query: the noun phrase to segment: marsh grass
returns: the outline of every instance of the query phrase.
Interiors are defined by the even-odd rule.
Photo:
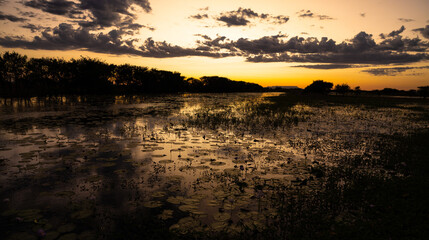
[[[347,160],[337,166],[323,169],[322,187],[318,190],[312,191],[280,185],[276,186],[260,186],[271,190],[270,199],[272,206],[276,206],[277,214],[271,218],[267,220],[267,227],[263,229],[244,229],[238,234],[231,235],[227,232],[207,232],[196,235],[168,235],[162,234],[161,236],[173,239],[299,239],[426,239],[429,233],[429,205],[429,194],[427,190],[429,183],[428,173],[429,169],[429,154],[425,143],[429,137],[428,130],[404,137],[385,137],[389,144],[380,144],[381,161],[377,161],[377,166],[388,171],[393,168],[397,174],[389,176],[378,172],[371,171],[372,166],[362,167],[362,163],[370,160],[357,157]]]
[[[427,145],[429,132],[427,128],[404,133],[382,134],[376,138],[372,152],[350,155],[343,155],[330,166],[318,166],[311,169],[314,177],[320,177],[320,189],[308,191],[308,189],[294,188],[287,186],[263,186],[271,189],[270,202],[277,210],[276,216],[267,220],[267,228],[260,230],[250,229],[244,230],[238,235],[232,236],[226,232],[217,233],[204,236],[208,239],[371,239],[426,239],[429,235],[429,194],[427,190],[429,185],[429,149]],[[399,109],[413,111],[410,121],[421,122],[429,122],[427,99],[369,96],[322,96],[283,95],[270,98],[271,102],[256,105],[248,104],[241,108],[238,115],[231,111],[219,112],[208,110],[189,122],[197,125],[208,121],[213,129],[232,127],[246,131],[268,129],[275,131],[308,120],[312,112],[297,111],[296,105],[301,105],[319,108],[324,107],[347,106],[371,111]]]

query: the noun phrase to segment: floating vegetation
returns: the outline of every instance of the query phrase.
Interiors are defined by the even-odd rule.
[[[386,167],[378,147],[386,136],[404,136],[416,130],[429,127],[420,108],[428,109],[420,103],[372,109],[360,105],[332,104],[319,105],[296,102],[284,109],[269,102],[267,98],[276,94],[210,94],[175,96],[151,96],[132,105],[111,103],[107,100],[75,103],[61,108],[67,111],[43,115],[43,108],[38,108],[42,118],[27,117],[27,113],[34,110],[32,105],[10,111],[11,106],[0,105],[0,111],[9,112],[7,118],[0,120],[0,168],[2,184],[0,194],[3,204],[0,208],[2,223],[7,223],[6,239],[95,239],[102,234],[107,237],[110,231],[115,231],[121,217],[132,216],[131,220],[160,224],[159,228],[165,228],[172,234],[185,235],[186,239],[221,234],[236,236],[244,232],[260,233],[287,217],[294,217],[292,208],[303,198],[316,195],[324,188],[348,187],[348,181],[331,187],[327,181],[331,170],[340,164],[351,164],[353,171],[366,172],[388,179],[404,177],[407,173],[396,170],[408,167],[405,162]],[[344,213],[339,222],[351,217]],[[161,114],[153,114],[155,107]],[[352,159],[360,159],[359,165]]]

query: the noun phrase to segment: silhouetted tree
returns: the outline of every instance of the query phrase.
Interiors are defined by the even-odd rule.
[[[205,76],[201,78],[201,79],[203,86],[203,91],[206,92],[243,92],[262,91],[263,89],[260,85],[252,83],[249,83],[241,81],[233,81],[229,79],[224,77],[212,76]]]
[[[334,90],[338,93],[343,95],[351,91],[351,89],[349,85],[344,83],[343,84],[339,84],[335,85],[335,86]]]
[[[199,79],[192,78],[188,78],[187,80],[186,78],[187,87],[188,91],[193,92],[202,92],[204,88],[204,86],[203,82]]]
[[[1,70],[0,79],[0,84],[3,94],[19,95],[19,89],[24,91],[28,91],[25,85],[26,69],[27,57],[14,52],[10,53],[11,52],[6,52],[1,56],[0,61],[0,72]]]
[[[315,80],[315,81],[304,89],[304,93],[312,93],[321,94],[325,94],[329,93],[333,86],[333,83],[322,81],[324,80]]]
[[[422,86],[418,87],[418,94],[424,98],[428,97],[429,95],[429,85],[427,86]]]

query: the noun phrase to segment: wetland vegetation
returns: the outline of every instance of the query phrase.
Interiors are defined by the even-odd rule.
[[[428,235],[428,170],[429,99],[346,95],[322,95],[312,96],[288,93],[194,93],[188,94],[154,95],[44,97],[25,99],[2,99],[0,107],[0,201],[0,225],[5,239],[324,239],[425,239]]]

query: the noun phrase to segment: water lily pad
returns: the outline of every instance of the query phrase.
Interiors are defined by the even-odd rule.
[[[162,220],[166,220],[171,218],[174,216],[172,216],[173,214],[173,210],[167,210],[167,209],[163,211],[162,214],[158,215],[158,218]]]
[[[80,235],[79,233],[78,239],[90,240],[94,240],[97,239],[97,235],[93,232],[89,231],[86,231],[82,232]]]
[[[70,223],[68,224],[66,224],[61,226],[56,230],[60,233],[66,233],[71,232],[77,227],[74,224]]]
[[[221,222],[223,222],[227,221],[231,219],[231,217],[230,213],[219,213],[221,212],[214,214],[213,217],[216,221]]]
[[[43,238],[46,240],[53,240],[57,239],[60,234],[59,232],[53,231],[49,231],[51,232],[47,232],[45,237]]]
[[[167,193],[160,191],[158,191],[151,194],[153,195],[150,195],[154,198],[160,198],[165,196],[166,194]]]
[[[159,163],[161,164],[165,164],[172,163],[175,161],[169,160],[160,160]]]
[[[85,209],[78,211],[71,214],[71,217],[74,219],[84,219],[90,217],[93,213],[93,211],[89,209]]]
[[[211,229],[215,231],[221,231],[227,227],[227,223],[225,222],[213,222],[210,226]]]
[[[161,207],[163,204],[159,201],[149,201],[147,202],[146,202],[142,205],[145,207],[150,208],[154,208]]]
[[[76,240],[77,238],[77,234],[75,233],[69,233],[64,235],[63,235],[57,240]]]
[[[225,164],[227,163],[218,161],[213,161],[209,164],[215,166],[227,165]]]
[[[198,207],[194,205],[181,205],[180,207],[179,205],[179,210],[180,210],[184,212],[190,212],[196,210],[198,210]]]
[[[167,202],[177,205],[181,203],[184,198],[180,196],[176,197],[172,197],[172,196],[168,198],[167,201]]]
[[[55,196],[62,197],[70,197],[75,195],[75,192],[71,191],[61,191],[63,192],[59,192],[55,193]]]
[[[15,233],[11,235],[6,239],[10,240],[37,240],[37,237],[34,235],[24,232],[21,232],[19,233]]]

